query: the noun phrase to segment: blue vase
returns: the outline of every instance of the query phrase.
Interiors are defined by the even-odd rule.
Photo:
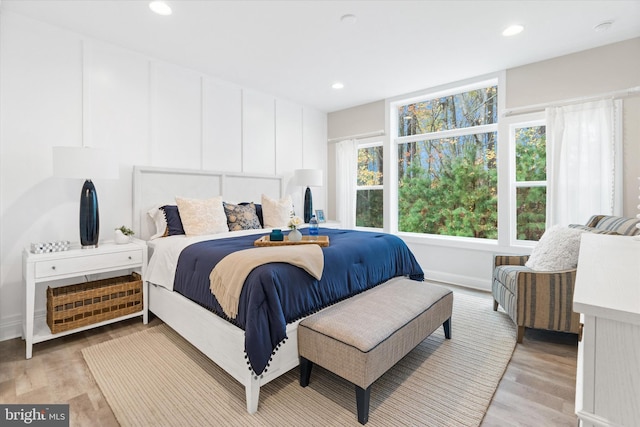
[[[282,241],[284,240],[284,236],[281,230],[279,229],[273,229],[271,233],[270,234],[270,241]]]

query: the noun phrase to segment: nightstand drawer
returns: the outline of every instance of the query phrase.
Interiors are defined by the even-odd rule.
[[[73,258],[39,261],[35,263],[35,278],[38,279],[48,277],[60,276],[70,274],[78,274],[83,272],[117,267],[138,266],[142,263],[142,250],[133,250],[113,253],[94,255],[90,255]]]

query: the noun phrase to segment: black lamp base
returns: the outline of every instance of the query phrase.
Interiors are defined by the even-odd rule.
[[[80,241],[83,248],[94,248],[98,246],[99,232],[99,216],[97,194],[94,186],[91,180],[87,179],[84,183],[81,194],[80,203]]]
[[[309,187],[307,187],[305,191],[304,204],[304,221],[305,223],[309,223],[311,218],[313,209],[312,202],[312,196],[311,191]]]

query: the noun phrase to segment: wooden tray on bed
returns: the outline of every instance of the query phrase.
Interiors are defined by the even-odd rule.
[[[310,244],[316,244],[322,247],[329,247],[329,236],[317,236],[317,240],[310,240],[310,236],[302,236],[302,240],[294,242],[288,240],[288,236],[284,236],[284,241],[271,241],[269,235],[261,237],[254,242],[254,246],[264,247],[269,246],[301,245]]]

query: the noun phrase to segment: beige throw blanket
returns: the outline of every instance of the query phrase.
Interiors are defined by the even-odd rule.
[[[231,318],[236,318],[238,311],[239,298],[246,278],[254,268],[267,263],[276,262],[285,262],[302,268],[318,280],[323,276],[324,258],[321,248],[313,243],[308,245],[299,245],[253,248],[232,253],[223,258],[213,269],[210,274],[210,289],[220,304],[225,314]]]

